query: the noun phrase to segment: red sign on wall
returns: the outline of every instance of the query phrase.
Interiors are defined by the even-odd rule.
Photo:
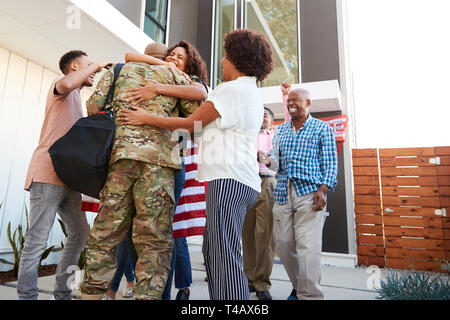
[[[348,123],[348,116],[346,115],[342,115],[338,116],[325,118],[320,118],[320,120],[322,120],[326,122],[332,127],[335,137],[336,141],[345,141],[345,133]]]

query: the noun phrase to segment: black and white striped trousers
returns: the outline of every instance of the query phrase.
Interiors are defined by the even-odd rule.
[[[248,282],[243,270],[241,247],[242,230],[245,216],[247,211],[254,205],[259,195],[257,191],[233,179],[219,179],[208,182],[206,198],[206,211],[207,213],[203,244],[203,252],[206,268],[208,280],[208,289],[211,300],[249,300],[249,295]]]

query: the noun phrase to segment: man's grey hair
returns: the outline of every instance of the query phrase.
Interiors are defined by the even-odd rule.
[[[299,94],[306,100],[310,100],[312,101],[311,97],[311,93],[306,89],[302,88],[294,88],[289,92],[290,94],[295,92]]]

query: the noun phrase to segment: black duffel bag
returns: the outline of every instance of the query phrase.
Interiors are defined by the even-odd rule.
[[[117,64],[114,69],[114,80],[109,90],[103,107],[103,111],[98,114],[79,119],[67,133],[53,144],[48,150],[56,173],[63,183],[73,190],[98,199],[99,194],[105,183],[108,172],[108,168],[112,146],[116,128],[113,114],[111,110],[106,110],[106,107],[113,98],[115,84],[123,64]]]

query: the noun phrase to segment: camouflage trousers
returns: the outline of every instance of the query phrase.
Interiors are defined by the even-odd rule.
[[[135,272],[137,282],[133,292],[136,299],[161,299],[162,295],[169,273],[173,246],[172,233],[172,227],[174,207],[174,170],[139,161],[125,159],[117,162],[110,166],[106,183],[100,194],[100,207],[89,237],[86,248],[85,273],[84,280],[80,287],[82,293],[90,295],[105,294],[117,266],[116,247],[126,236],[132,225],[132,238],[138,257]]]

